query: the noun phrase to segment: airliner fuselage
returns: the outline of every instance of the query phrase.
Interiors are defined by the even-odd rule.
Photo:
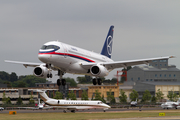
[[[55,41],[51,41],[53,42],[49,42],[43,45],[41,49],[39,51],[38,57],[40,61],[41,61],[48,64],[52,64],[54,66],[58,67],[58,69],[60,69],[65,72],[75,74],[85,74],[90,75],[90,72],[86,68],[81,65],[81,63],[87,62],[87,64],[90,63],[94,63],[109,62],[113,62],[113,60],[103,55],[92,52],[78,47],[72,46],[61,42]],[[107,73],[109,73],[108,71]]]

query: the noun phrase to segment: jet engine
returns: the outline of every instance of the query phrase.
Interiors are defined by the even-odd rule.
[[[90,68],[90,72],[93,76],[97,76],[101,77],[106,76],[110,73],[109,72],[104,66],[100,65],[95,65]]]
[[[39,65],[41,66],[36,67],[33,72],[33,73],[35,76],[40,77],[46,78],[49,72],[47,67],[42,66],[44,65]]]

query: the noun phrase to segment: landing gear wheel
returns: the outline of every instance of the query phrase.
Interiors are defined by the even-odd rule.
[[[64,79],[62,79],[62,85],[65,86],[66,84],[66,80]]]
[[[47,74],[47,78],[52,78],[52,74]]]
[[[101,85],[102,83],[102,82],[101,78],[96,79],[98,80],[98,85]]]
[[[75,113],[75,110],[71,110],[72,113]]]
[[[66,110],[63,110],[64,113],[66,113]]]
[[[96,85],[97,83],[96,78],[94,78],[93,81],[93,85]]]
[[[51,73],[49,77],[52,78],[52,74]]]
[[[60,86],[61,84],[61,80],[59,78],[57,81],[57,85]]]

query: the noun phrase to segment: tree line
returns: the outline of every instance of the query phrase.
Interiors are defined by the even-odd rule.
[[[35,83],[45,83],[47,80],[43,78],[39,78],[33,75],[28,75],[16,76],[18,75],[14,72],[13,72],[10,74],[6,72],[2,71],[0,71],[0,84],[7,84],[7,87],[34,87],[36,86]]]
[[[147,90],[144,92],[142,98],[140,102],[143,103],[150,103],[150,102],[152,103],[161,102],[162,99],[164,99],[164,95],[160,89],[157,89],[159,90],[155,93],[155,97],[154,95],[152,96],[150,92]],[[176,102],[179,98],[180,96],[175,93],[172,91],[170,91],[167,96],[167,97],[170,101],[174,101]],[[127,103],[127,95],[125,95],[125,93],[121,88],[119,99],[121,103]],[[136,101],[137,98],[137,101],[139,96],[137,91],[133,89],[134,90],[130,93],[130,97],[131,101]]]
[[[16,76],[18,75],[14,72],[13,72],[10,74],[4,71],[0,71],[0,84],[7,84],[7,87],[34,87],[36,86],[35,83],[47,83],[45,82],[49,81],[44,78],[40,78],[33,75],[28,75]],[[81,76],[77,77],[76,81],[72,78],[68,77],[63,79],[66,79],[66,82],[69,82],[71,87],[77,87],[77,84],[92,84],[92,79],[94,79],[90,76],[86,75],[85,76]],[[103,83],[106,84],[116,84],[117,82],[117,78],[107,79],[106,79],[103,77],[101,78]]]

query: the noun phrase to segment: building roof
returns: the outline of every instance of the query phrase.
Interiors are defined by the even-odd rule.
[[[177,66],[172,65],[170,66],[169,66],[166,68],[158,68],[151,66],[136,66],[133,68],[138,68],[144,71],[180,71],[180,70],[175,67]]]
[[[119,89],[127,90],[131,89],[129,90],[133,89],[133,86],[129,85],[125,86],[127,85],[121,85],[120,84]]]
[[[180,85],[180,82],[141,82],[141,83],[155,85]]]

